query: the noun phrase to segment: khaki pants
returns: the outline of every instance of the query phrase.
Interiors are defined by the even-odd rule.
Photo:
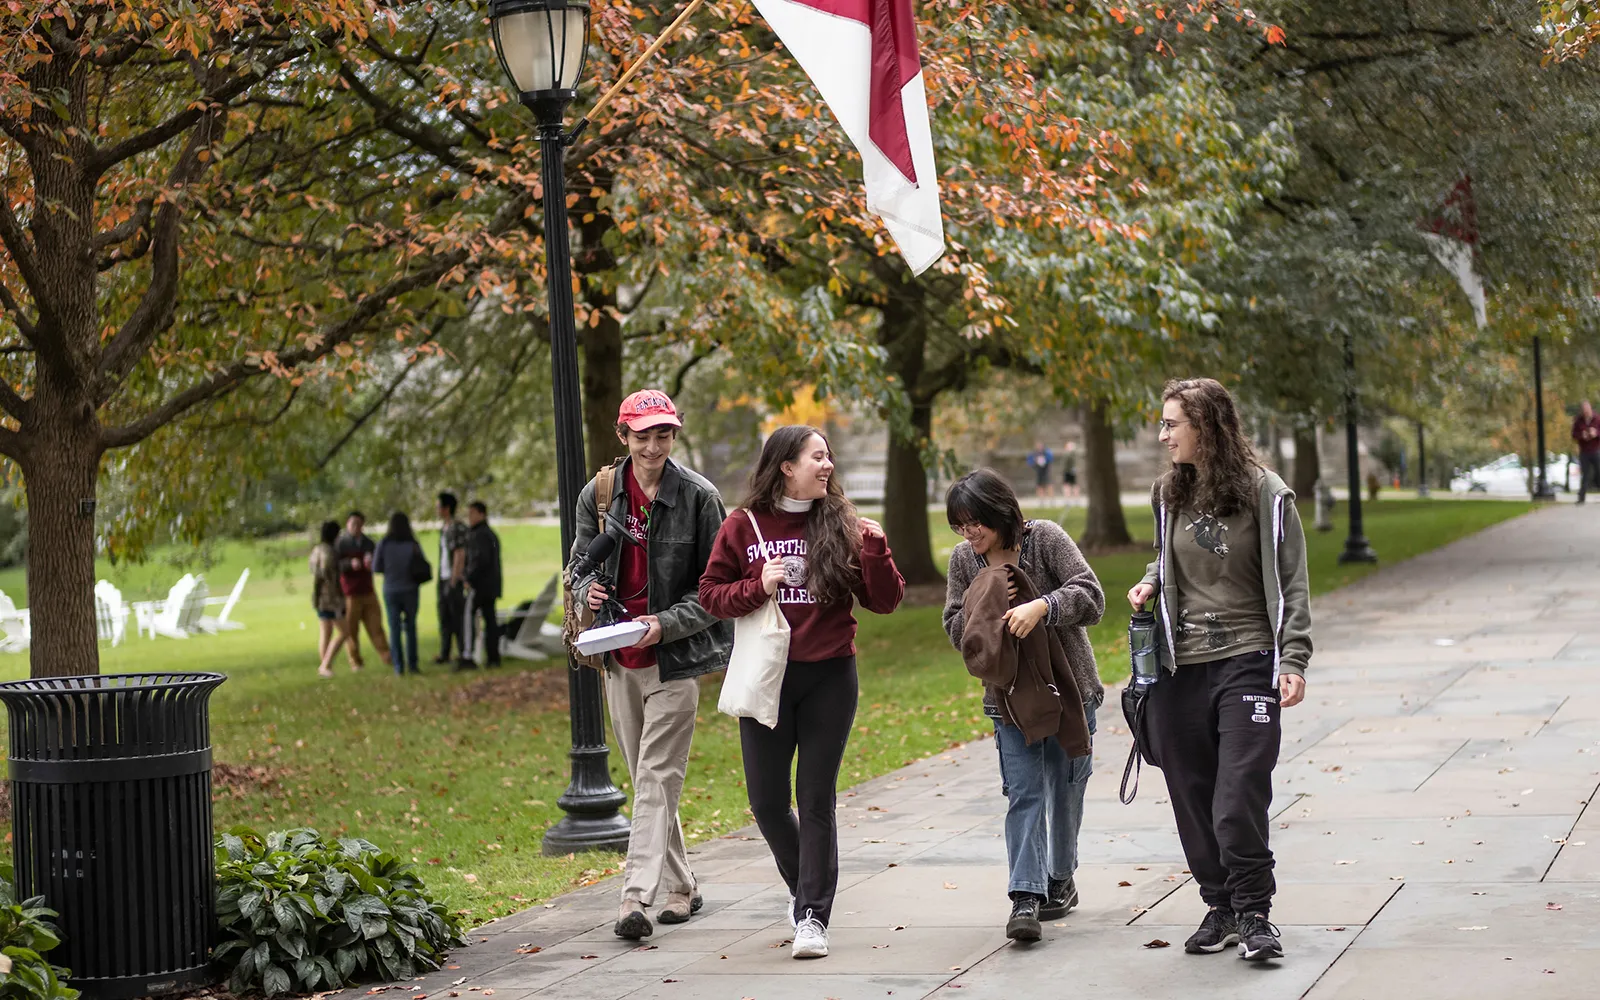
[[[362,666],[359,642],[360,627],[364,624],[371,642],[385,664],[391,663],[390,650],[384,630],[382,608],[376,592],[362,595],[345,595],[346,611],[343,625],[347,643],[346,651],[353,666]]]
[[[688,864],[678,810],[694,728],[700,687],[694,678],[661,682],[658,667],[633,670],[610,664],[605,671],[605,687],[614,733],[627,765],[633,785],[633,803],[623,896],[651,906],[660,887],[666,892],[693,892],[696,883]]]

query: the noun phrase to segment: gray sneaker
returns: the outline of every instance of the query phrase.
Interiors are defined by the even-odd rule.
[[[818,958],[827,956],[829,952],[827,929],[821,922],[812,915],[814,911],[808,909],[806,917],[798,921],[794,935],[791,955],[796,959]]]

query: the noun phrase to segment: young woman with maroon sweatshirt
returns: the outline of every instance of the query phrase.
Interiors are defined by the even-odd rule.
[[[749,484],[746,507],[724,520],[699,586],[701,606],[720,618],[737,618],[755,611],[774,594],[792,632],[777,724],[772,730],[750,718],[739,719],[747,789],[752,812],[792,896],[789,918],[796,927],[792,953],[795,958],[823,957],[828,954],[827,927],[839,876],[835,786],[857,706],[854,601],[877,614],[892,613],[904,596],[904,586],[879,523],[859,516],[836,480],[829,444],[821,432],[806,426],[784,426],[769,436]],[[798,752],[794,797],[800,816],[791,811],[790,772]]]

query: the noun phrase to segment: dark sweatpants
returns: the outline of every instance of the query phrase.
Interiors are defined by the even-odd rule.
[[[1274,859],[1268,843],[1273,770],[1280,754],[1281,724],[1278,694],[1273,685],[1273,654],[1269,651],[1248,653],[1220,660],[1179,666],[1175,675],[1164,673],[1152,688],[1146,708],[1149,736],[1167,783],[1184,852],[1204,902],[1236,912],[1269,912],[1275,890]]]
[[[1581,453],[1581,451],[1579,457],[1580,475],[1579,494],[1578,498],[1580,502],[1586,501],[1586,496],[1591,484],[1600,487],[1600,452]]]
[[[452,644],[456,650],[456,658],[465,658],[469,652],[463,643],[465,621],[466,599],[464,590],[458,586],[453,586],[446,580],[438,585],[436,598],[441,646],[439,658],[442,662],[452,660]]]
[[[739,719],[747,792],[753,815],[795,900],[795,915],[802,920],[809,914],[827,926],[838,882],[838,846],[836,816],[836,782],[857,706],[858,690],[855,656],[824,661],[787,663],[776,728],[771,730],[752,718]],[[799,819],[791,809],[790,767],[795,766],[794,799],[798,806]]]

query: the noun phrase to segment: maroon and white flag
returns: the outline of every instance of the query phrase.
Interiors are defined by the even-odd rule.
[[[1480,328],[1487,326],[1486,297],[1484,286],[1475,269],[1476,251],[1479,235],[1470,176],[1464,175],[1438,205],[1433,216],[1419,224],[1419,230],[1436,260],[1455,276],[1472,307],[1476,324]]]
[[[943,256],[944,241],[931,133],[911,0],[754,0],[756,7],[814,83],[862,158],[868,208],[882,219],[913,273],[919,274]]]

